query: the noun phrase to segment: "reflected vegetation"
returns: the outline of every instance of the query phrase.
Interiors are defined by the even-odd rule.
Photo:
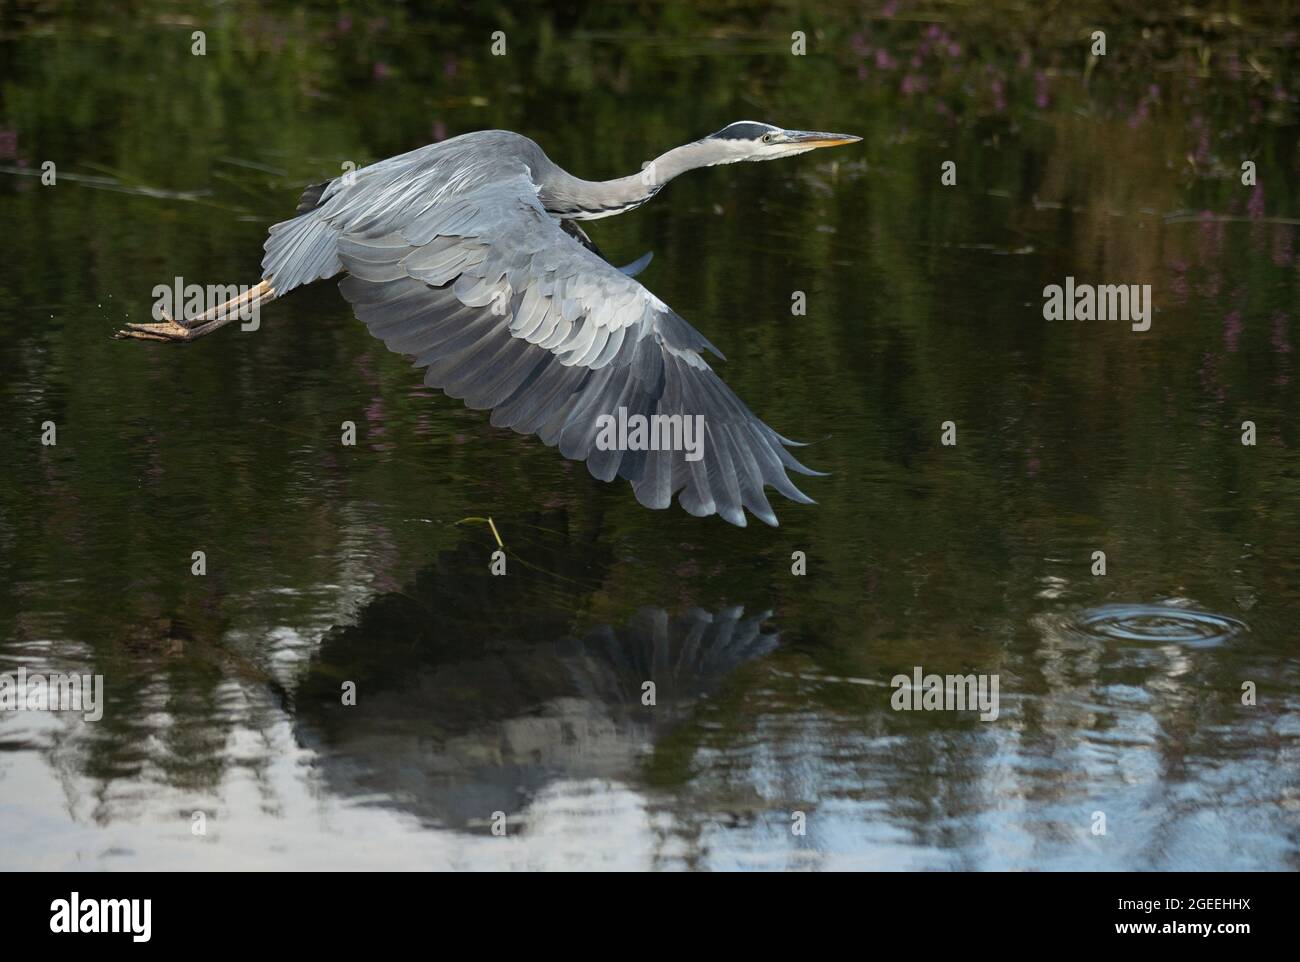
[[[1296,368],[1300,209],[1298,26],[1287,9],[1077,3],[1045,19],[1018,4],[819,3],[816,15],[784,6],[563,4],[550,13],[422,2],[185,4],[148,0],[129,6],[35,2],[5,6],[0,28],[0,208],[9,238],[0,278],[0,668],[103,673],[104,720],[30,712],[0,715],[0,821],[12,867],[1221,868],[1300,868],[1300,379]],[[422,386],[409,364],[372,339],[328,282],[266,308],[257,333],[224,332],[179,350],[110,340],[123,321],[143,319],[157,283],[248,283],[256,278],[265,228],[292,211],[302,184],[466,130],[503,126],[533,136],[565,168],[592,179],[625,175],[665,149],[743,118],[864,135],[853,155],[695,171],[635,213],[594,223],[591,237],[618,264],[655,252],[641,280],[724,350],[723,376],[760,416],[803,441],[815,506],[790,506],[773,531],[640,508],[630,494]],[[889,679],[920,667],[935,674],[999,673],[1002,708],[995,724],[960,713],[891,711]],[[1065,281],[1152,285],[1152,329],[1137,335],[1123,322],[1044,322],[1041,291]],[[462,518],[495,518],[510,558],[505,578],[490,576],[491,533]],[[1107,27],[1107,56],[1086,56],[1096,22]],[[483,828],[496,809],[511,816],[505,842]],[[487,54],[492,30],[507,30],[509,56]],[[791,30],[808,30],[809,56],[790,55]],[[338,704],[341,681],[358,682],[357,707]],[[208,812],[209,836],[190,835],[192,811]],[[190,54],[193,30],[207,31],[207,56]],[[639,703],[650,677],[660,686],[654,710]],[[356,447],[339,444],[341,422],[357,424]],[[791,812],[808,813],[808,835],[791,834]],[[1107,812],[1108,836],[1090,834],[1095,810]],[[58,445],[39,444],[44,421],[57,424]],[[57,186],[40,184],[43,162],[57,163]],[[190,574],[193,551],[206,552],[207,575]],[[951,419],[958,445],[937,443]]]

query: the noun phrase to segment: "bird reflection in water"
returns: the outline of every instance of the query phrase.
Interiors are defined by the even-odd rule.
[[[596,549],[549,530],[520,552],[531,564],[512,563],[508,577],[492,577],[486,563],[488,543],[467,545],[443,554],[404,591],[378,596],[366,605],[355,624],[329,631],[293,699],[299,739],[315,752],[328,790],[403,810],[433,824],[459,829],[481,826],[493,812],[519,813],[539,791],[557,779],[636,780],[658,741],[690,719],[701,700],[718,691],[734,671],[776,649],[779,636],[765,624],[771,612],[746,613],[742,606],[696,607],[672,614],[661,608],[641,608],[621,622],[573,632],[574,612],[597,589],[609,560]],[[355,706],[343,705],[343,683],[356,683]]]

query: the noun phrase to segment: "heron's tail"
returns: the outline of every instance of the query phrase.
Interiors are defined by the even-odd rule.
[[[273,284],[277,295],[282,296],[295,288],[319,279],[331,277],[344,271],[337,252],[338,230],[320,217],[315,211],[309,211],[292,219],[272,226],[264,246],[266,252],[262,263],[263,279]]]

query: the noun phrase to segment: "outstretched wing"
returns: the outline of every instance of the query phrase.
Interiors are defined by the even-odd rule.
[[[683,508],[698,517],[715,513],[738,526],[746,523],[744,508],[771,525],[778,523],[763,491],[767,484],[801,504],[812,502],[789,480],[787,469],[813,475],[784,448],[790,443],[757,418],[702,359],[701,350],[719,351],[649,291],[565,232],[540,204],[533,184],[522,170],[519,175],[482,184],[421,208],[397,227],[339,232],[336,253],[348,275],[339,285],[358,317],[393,351],[413,356],[429,384],[477,409],[492,409],[491,423],[537,436],[570,459],[585,460],[592,475],[602,480],[627,478],[643,506],[665,509],[676,495]],[[634,425],[633,415],[704,416],[703,455],[693,461],[684,450],[620,450],[598,443],[605,414],[618,419],[620,407]]]

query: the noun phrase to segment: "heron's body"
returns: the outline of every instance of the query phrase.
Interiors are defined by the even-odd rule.
[[[583,181],[558,168],[531,139],[506,131],[481,131],[429,145],[307,190],[295,218],[272,227],[266,245],[259,303],[316,280],[346,274],[339,287],[359,317],[391,350],[414,357],[429,384],[477,409],[492,409],[492,423],[537,436],[569,458],[584,460],[595,478],[627,478],[642,505],[664,509],[675,496],[687,511],[745,525],[745,509],[772,525],[777,523],[763,490],[768,484],[795,501],[810,501],[788,478],[787,469],[810,474],[785,448],[791,444],[756,417],[713,372],[701,352],[720,354],[704,337],[633,278],[605,261],[576,223],[629,211],[648,201],[670,179],[691,168],[792,153],[856,139],[827,134],[796,134],[744,121],[660,156],[643,172],[610,181]],[[621,450],[597,443],[602,417],[621,415],[704,417],[704,455],[695,461],[680,450]],[[226,321],[204,318],[201,325],[135,325],[133,336],[186,340]]]

